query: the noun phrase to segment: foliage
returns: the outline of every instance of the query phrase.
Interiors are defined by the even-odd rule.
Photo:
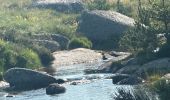
[[[112,6],[106,1],[108,0],[93,0],[95,1],[88,2],[86,5],[88,9],[93,10],[97,10],[95,9],[100,10],[107,10],[111,9]]]
[[[132,8],[133,10],[132,6],[126,4],[126,5],[121,2],[119,1],[121,0],[117,0],[117,4],[115,5],[117,5],[116,10],[118,12],[124,14],[128,16],[132,16],[132,11],[133,13]]]
[[[11,29],[15,30],[17,34],[18,33],[29,34],[29,33],[33,34],[37,33],[38,34],[43,32],[46,33],[55,33],[62,34],[71,38],[71,37],[75,35],[74,33],[75,33],[77,27],[77,23],[76,19],[78,15],[79,16],[78,14],[66,14],[57,12],[53,10],[47,9],[40,9],[31,7],[32,2],[31,1],[33,0],[21,0],[23,1],[17,0],[13,0],[11,3],[11,0],[0,0],[2,6],[0,8],[0,30],[3,32],[5,32]]]
[[[38,46],[39,45],[34,45],[30,47],[38,54],[42,64],[45,66],[49,66],[54,59],[54,58],[50,51],[44,47]]]
[[[91,10],[111,10],[116,11],[131,17],[136,18],[137,11],[137,7],[136,3],[137,5],[137,0],[83,0],[83,1],[88,9]],[[141,3],[145,4],[144,2]],[[142,0],[145,1],[147,0]]]
[[[130,30],[126,32],[122,38],[120,39],[119,43],[120,49],[125,51],[127,50],[137,54],[137,53],[142,52],[152,52],[157,46],[157,39],[155,33],[154,35],[154,31],[151,30],[153,29],[146,29],[141,26],[138,26],[138,24],[135,28]]]
[[[84,37],[78,37],[80,38],[75,38],[71,40],[69,45],[69,49],[80,48],[91,48],[92,46],[92,45],[91,41]]]
[[[17,67],[20,65],[23,65],[19,67],[23,67],[22,66],[26,68],[33,69],[40,67],[41,67],[41,63],[39,58],[37,54],[30,49],[25,49],[21,51],[18,57],[20,59],[17,60],[17,64],[15,65],[19,65]],[[21,63],[26,62],[24,64],[20,64],[21,61],[24,61]]]
[[[136,88],[132,91],[128,90],[130,91],[127,91],[122,88],[118,89],[118,92],[114,98],[116,100],[155,100],[155,96],[153,96],[150,92],[146,92],[146,90],[140,88]]]
[[[162,30],[162,32],[167,33],[169,32],[167,31],[170,31],[168,28],[168,27],[170,23],[170,5],[169,0],[152,0],[150,1],[151,5],[151,18],[156,21],[160,23],[158,24],[162,24],[163,27],[158,26],[154,26],[157,27],[158,30]]]
[[[150,82],[154,82],[160,79],[161,79],[161,75],[157,74],[152,74],[154,75],[150,75],[147,80]]]
[[[41,63],[39,58],[37,54],[33,51],[27,48],[25,48],[21,46],[19,46],[13,43],[7,42],[3,41],[5,40],[0,40],[0,69],[1,73],[2,73],[6,70],[10,68],[17,67],[28,68],[33,69],[41,67]]]
[[[161,79],[153,83],[153,86],[155,90],[159,95],[161,100],[169,100],[170,96],[169,94],[170,92],[170,81],[165,79]]]
[[[170,51],[169,53],[170,49],[170,44],[168,43],[164,44],[164,45],[159,48],[161,49],[157,52],[157,56],[160,58],[165,57],[170,57]]]

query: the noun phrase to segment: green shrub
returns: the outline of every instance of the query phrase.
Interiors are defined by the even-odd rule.
[[[132,6],[123,4],[122,2],[119,2],[119,4],[117,4],[117,8],[116,11],[123,14],[128,16],[132,16]]]
[[[2,40],[0,40],[0,71],[3,72],[7,70],[8,69],[15,67],[19,67],[26,68],[35,69],[40,67],[41,65],[40,59],[39,58],[37,54],[33,51],[20,45],[14,44],[15,43],[6,42]]]
[[[31,69],[36,69],[40,67],[41,67],[41,63],[39,57],[35,52],[30,49],[23,49],[19,54],[19,58],[21,58],[25,59],[25,66],[23,66],[23,67]],[[19,65],[20,63],[20,61],[18,60]]]
[[[136,28],[131,29],[126,32],[125,33],[121,38],[119,42],[119,49],[122,51],[128,51],[133,53],[133,55],[138,57],[138,63],[142,64],[147,62],[151,60],[154,60],[156,57],[154,52],[153,52],[158,46],[158,41],[154,30],[153,29],[144,27],[139,24],[138,24],[134,27]]]
[[[112,8],[112,6],[106,1],[108,0],[95,0],[92,2],[88,2],[86,6],[87,6],[88,9],[93,10],[97,10],[95,9],[100,10],[108,10]]]
[[[160,98],[160,100],[169,100],[170,96],[169,94],[170,92],[170,81],[165,79],[161,79],[153,83],[153,87],[154,89],[158,94]]]
[[[69,45],[69,49],[80,48],[91,48],[92,46],[91,40],[90,42],[87,38],[83,37],[78,37],[80,38],[76,38],[72,39]]]
[[[42,64],[46,67],[47,66],[49,66],[54,59],[54,58],[50,51],[44,47],[43,47],[36,45],[32,45],[31,48],[38,54]]]
[[[118,93],[116,93],[116,97],[115,95],[114,100],[156,100],[156,96],[154,95],[152,94],[154,93],[150,93],[152,92],[145,89],[141,89],[144,87],[140,88],[142,87],[136,87],[136,89],[135,87],[133,91],[122,89],[124,88],[119,88],[118,91]]]
[[[170,49],[170,43],[167,43],[163,45],[157,53],[157,55],[159,58],[166,57],[170,57],[170,51],[169,53]]]

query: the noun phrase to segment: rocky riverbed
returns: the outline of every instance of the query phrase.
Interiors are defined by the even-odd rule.
[[[2,90],[0,91],[0,95],[2,95],[0,99],[4,99],[8,97],[12,97],[13,100],[21,100],[25,99],[30,100],[34,99],[35,100],[39,100],[39,98],[44,98],[41,100],[48,99],[71,100],[77,100],[76,96],[81,100],[113,100],[114,97],[119,88],[123,88],[123,90],[129,91],[133,91],[133,86],[125,85],[118,85],[111,83],[113,82],[112,77],[116,75],[115,74],[103,73],[91,73],[89,74],[85,73],[85,70],[90,69],[96,69],[100,66],[109,61],[113,61],[112,62],[124,59],[129,56],[129,53],[127,53],[117,52],[111,53],[115,55],[110,55],[106,53],[104,54],[99,51],[97,51],[81,48],[80,48],[68,51],[58,51],[53,53],[55,59],[52,65],[52,66],[56,72],[54,72],[53,76],[57,79],[62,79],[66,80],[66,82],[60,85],[66,89],[64,94],[54,95],[56,96],[50,96],[46,95],[45,90],[45,88],[34,90],[22,92],[17,92],[9,93]],[[8,86],[8,84],[4,82],[1,82],[1,87]],[[104,55],[108,59],[104,60],[102,59]],[[135,79],[133,78],[128,78],[131,79]],[[58,86],[55,87],[58,88]]]
[[[54,59],[52,66],[55,67],[60,66],[64,66],[76,64],[89,63],[94,63],[102,60],[102,56],[101,52],[98,51],[97,53],[97,51],[83,48],[77,48],[79,49],[75,49],[68,51],[58,51],[53,53],[54,58],[55,56],[55,61]]]

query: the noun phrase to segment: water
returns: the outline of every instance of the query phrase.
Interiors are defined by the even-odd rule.
[[[85,75],[83,70],[91,68],[92,69],[96,68],[97,65],[91,64],[92,65],[82,64],[78,64],[80,65],[65,66],[57,68],[57,70],[55,74],[54,74],[56,78],[62,78],[74,81],[83,81],[83,82],[77,85],[71,85],[68,83],[63,84],[63,86],[67,89],[65,93],[51,96],[50,95],[46,95],[45,90],[44,88],[36,90],[22,92],[14,95],[16,97],[6,97],[4,96],[8,94],[4,92],[0,92],[0,100],[115,100],[112,98],[116,95],[113,95],[117,92],[117,88],[122,87],[122,86],[118,86],[113,84],[111,79],[107,79],[107,77],[111,76],[113,74],[91,74]],[[131,86],[123,86],[126,90],[127,88],[128,90],[132,88]]]

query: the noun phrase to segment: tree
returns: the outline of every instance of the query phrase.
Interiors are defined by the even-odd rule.
[[[164,24],[163,29],[162,33],[163,32],[167,34],[169,30],[168,29],[168,25],[170,22],[170,3],[168,2],[169,0],[164,1],[166,0],[153,0],[152,5],[152,14],[151,14],[153,19],[161,22]]]

